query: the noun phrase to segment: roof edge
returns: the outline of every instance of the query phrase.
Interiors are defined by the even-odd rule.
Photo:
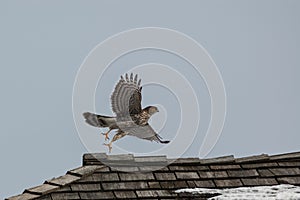
[[[51,180],[46,180],[43,184],[27,189],[25,189],[23,193],[18,195],[7,198],[4,200],[32,200],[42,196],[46,195],[63,187],[81,179],[93,173],[97,170],[101,169],[106,167],[103,165],[94,166],[92,165],[90,166],[85,166],[79,167],[69,171],[64,175],[59,177],[50,179]]]

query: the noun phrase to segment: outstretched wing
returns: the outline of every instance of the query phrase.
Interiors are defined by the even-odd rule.
[[[142,126],[137,125],[133,122],[120,122],[122,123],[118,123],[118,125],[122,131],[126,132],[129,135],[137,137],[141,139],[142,139],[159,142],[162,143],[169,143],[169,141],[164,141],[153,129],[149,124]]]
[[[138,76],[133,77],[133,76],[132,72],[129,78],[127,73],[125,76],[125,80],[122,75],[121,78],[115,87],[115,88],[111,96],[111,103],[113,112],[117,114],[117,118],[127,118],[131,115],[135,114],[139,114],[142,110],[141,106],[141,102],[142,98],[141,93],[142,87],[140,87],[141,79],[138,80]]]

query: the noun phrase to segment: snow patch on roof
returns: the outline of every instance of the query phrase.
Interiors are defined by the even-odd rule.
[[[175,193],[182,193],[203,194],[221,194],[219,195],[208,199],[211,200],[259,200],[263,199],[274,200],[300,200],[300,187],[295,186],[287,184],[281,184],[283,185],[269,186],[246,187],[235,188],[229,189],[217,189],[197,188],[191,189],[191,188],[176,190]]]

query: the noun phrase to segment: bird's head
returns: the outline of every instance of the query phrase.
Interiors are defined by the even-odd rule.
[[[152,115],[158,112],[159,112],[158,108],[154,106],[149,106],[147,107],[143,110],[147,111],[148,114]]]

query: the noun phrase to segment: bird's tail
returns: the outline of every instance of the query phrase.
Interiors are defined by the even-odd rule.
[[[85,119],[86,123],[87,123],[92,126],[97,127],[109,127],[115,123],[115,118],[113,117],[99,115],[88,112],[83,113],[83,115]]]

